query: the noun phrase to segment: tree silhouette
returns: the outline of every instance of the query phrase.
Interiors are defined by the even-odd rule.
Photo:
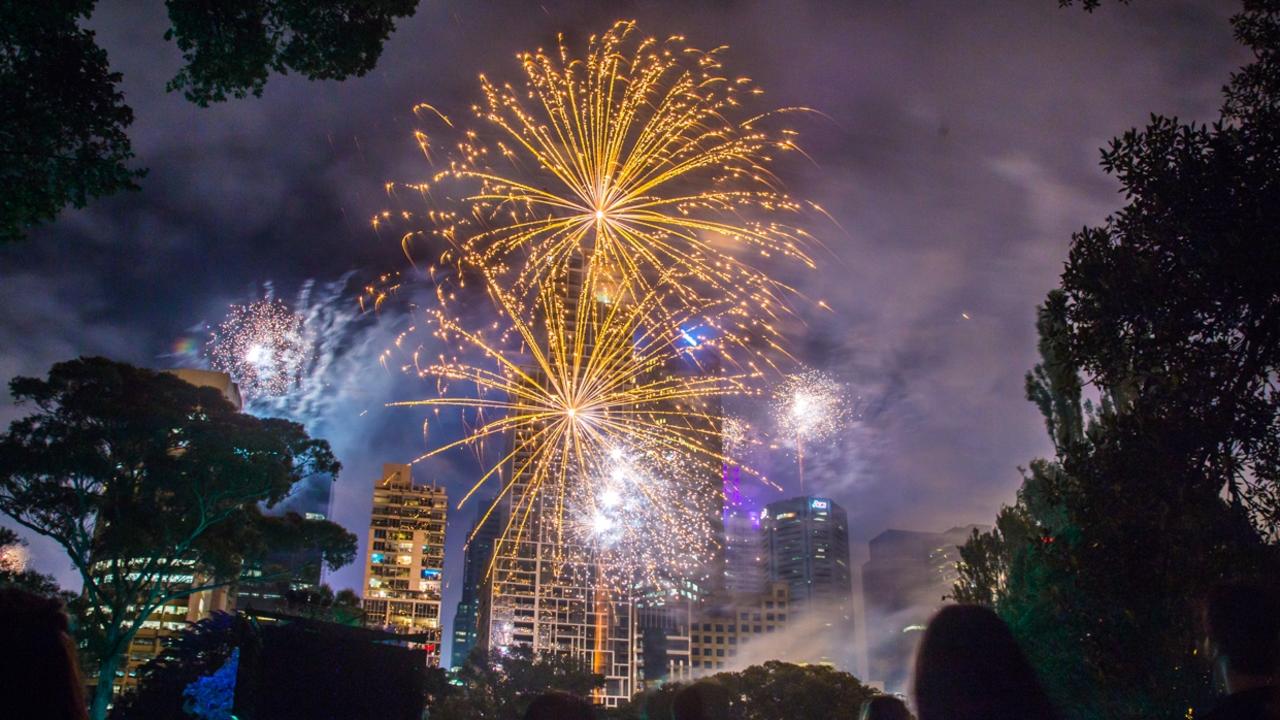
[[[136,188],[143,171],[127,167],[134,154],[125,131],[134,118],[118,87],[122,75],[109,70],[106,52],[96,45],[93,33],[78,26],[94,7],[91,0],[50,0],[39,2],[10,2],[0,5],[0,186],[0,243],[18,240],[33,226],[52,220],[65,206],[84,207],[90,199]]]
[[[95,43],[94,33],[79,26],[90,18],[95,0],[42,0],[0,3],[0,180],[5,190],[0,195],[0,244],[22,239],[32,228],[55,219],[64,207],[84,207],[90,199],[136,189],[146,170],[129,167],[134,155],[126,131],[134,116],[118,87],[122,74],[110,71],[106,52]],[[260,96],[271,73],[296,72],[312,80],[337,80],[363,75],[374,67],[398,19],[414,15],[417,0],[165,0],[172,27],[164,35],[177,44],[186,63],[166,86],[201,106],[250,95]]]
[[[293,486],[315,473],[334,475],[341,469],[325,441],[310,438],[300,424],[278,419],[260,419],[241,413],[215,388],[194,386],[174,376],[95,357],[54,364],[47,379],[18,377],[9,384],[18,404],[33,403],[37,411],[12,423],[8,433],[0,437],[0,510],[27,528],[53,539],[66,551],[83,582],[84,606],[80,621],[85,650],[96,665],[98,680],[91,708],[94,719],[104,718],[122,656],[145,620],[160,606],[193,594],[234,584],[245,562],[260,559],[272,550],[319,547],[331,568],[354,560],[356,538],[333,523],[270,517],[261,512],[286,498]]]
[[[1043,674],[1047,686],[1068,718],[1133,718],[1180,715],[1213,702],[1209,668],[1197,656],[1196,598],[1215,582],[1240,575],[1280,583],[1280,392],[1274,380],[1280,372],[1280,247],[1275,234],[1280,224],[1280,80],[1280,1],[1252,0],[1233,20],[1236,36],[1254,52],[1255,61],[1231,77],[1220,120],[1208,127],[1160,117],[1115,139],[1103,153],[1103,167],[1119,179],[1127,204],[1102,224],[1075,233],[1060,289],[1051,293],[1040,313],[1041,363],[1028,378],[1028,397],[1041,407],[1056,456],[1031,463],[1015,505],[1002,511],[995,532],[975,535],[962,550],[957,598],[994,604]],[[1100,398],[1096,407],[1082,399],[1086,386]]]
[[[412,16],[419,0],[224,0],[216,3],[205,0],[165,0],[172,26],[166,34],[182,50],[185,66],[167,86],[170,91],[181,91],[188,100],[204,106],[233,97],[260,96],[270,73],[297,72],[312,80],[340,79],[363,75],[373,69],[398,18]]]

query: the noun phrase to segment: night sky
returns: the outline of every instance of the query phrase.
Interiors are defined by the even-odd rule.
[[[695,47],[731,46],[724,58],[728,74],[750,76],[766,90],[760,108],[801,105],[821,111],[794,122],[811,163],[793,154],[776,168],[790,192],[824,205],[837,222],[809,226],[824,244],[818,271],[799,277],[809,297],[825,299],[834,312],[810,311],[786,329],[797,357],[842,379],[860,410],[862,420],[806,458],[806,490],[832,497],[847,508],[854,540],[860,543],[889,527],[930,531],[992,519],[1020,483],[1017,467],[1050,450],[1037,410],[1023,398],[1023,375],[1035,363],[1034,309],[1060,273],[1071,233],[1121,205],[1116,183],[1099,168],[1099,146],[1156,112],[1201,121],[1213,119],[1228,72],[1246,61],[1226,22],[1236,3],[1181,0],[1060,11],[1055,0],[871,2],[425,2],[392,36],[375,71],[340,83],[272,76],[263,95],[202,109],[162,89],[181,64],[178,50],[162,38],[168,22],[158,2],[101,3],[91,21],[137,116],[130,130],[139,166],[150,168],[141,191],[96,202],[0,251],[0,377],[44,373],[52,362],[95,353],[153,368],[191,364],[206,332],[234,304],[272,293],[294,306],[309,287],[308,305],[327,321],[322,368],[294,395],[252,409],[288,413],[331,441],[345,467],[336,489],[333,517],[365,540],[371,484],[383,462],[407,462],[450,431],[439,427],[424,441],[421,412],[382,407],[389,400],[427,397],[433,388],[378,365],[377,355],[408,322],[401,301],[378,316],[358,317],[350,287],[406,264],[395,234],[377,234],[368,220],[389,205],[384,183],[422,181],[431,173],[413,139],[412,105],[425,101],[466,124],[479,93],[477,74],[518,81],[515,52],[553,46],[559,31],[578,47],[617,18],[636,18],[646,34],[684,34]],[[479,466],[461,456],[415,468],[417,480],[443,483],[455,499]],[[32,539],[32,565],[73,587],[79,584],[57,547]],[[450,517],[448,578],[460,575],[462,538],[474,514],[469,506]],[[771,478],[795,489],[791,456],[779,450],[760,459]],[[360,587],[359,561],[328,578],[333,587]],[[752,485],[757,503],[789,496]],[[456,581],[445,597],[446,630],[456,599]],[[5,424],[19,413],[6,403],[0,411]]]

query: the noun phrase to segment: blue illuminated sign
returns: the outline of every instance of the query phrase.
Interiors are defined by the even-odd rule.
[[[829,509],[830,504],[830,500],[820,499],[811,499],[811,508],[819,510],[825,510]]]

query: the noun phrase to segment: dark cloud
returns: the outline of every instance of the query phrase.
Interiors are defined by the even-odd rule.
[[[553,44],[559,30],[578,40],[621,16],[636,17],[654,35],[681,33],[700,46],[730,45],[726,66],[759,82],[772,106],[804,105],[822,112],[796,121],[813,163],[790,159],[781,169],[790,189],[825,206],[839,224],[815,228],[828,249],[818,272],[803,279],[808,295],[827,300],[834,312],[811,311],[791,329],[802,360],[835,373],[862,399],[863,421],[813,456],[810,486],[835,497],[848,509],[854,536],[863,540],[889,527],[930,530],[989,520],[1020,482],[1015,467],[1047,450],[1041,421],[1022,395],[1022,375],[1035,362],[1034,306],[1055,282],[1072,231],[1117,207],[1116,185],[1098,167],[1097,147],[1154,112],[1211,120],[1227,73],[1245,60],[1226,25],[1233,3],[1177,1],[1109,7],[1093,14],[1059,10],[1053,0],[986,2],[626,2],[426,2],[394,34],[376,71],[339,84],[273,76],[264,96],[201,109],[162,91],[180,59],[163,38],[166,17],[159,1],[101,5],[90,23],[125,79],[126,96],[138,116],[132,131],[139,164],[151,169],[140,193],[113,198],[66,216],[25,245],[0,249],[0,368],[4,375],[39,373],[55,360],[92,352],[155,366],[190,326],[219,319],[228,303],[245,301],[271,281],[286,298],[310,278],[331,282],[351,270],[363,277],[404,266],[397,238],[373,233],[367,220],[387,204],[384,182],[421,180],[430,172],[413,145],[411,105],[422,100],[464,119],[480,72],[513,78],[515,51]],[[404,461],[422,451],[421,412],[383,408],[382,402],[428,391],[376,364],[377,349],[394,337],[396,320],[361,328],[346,387],[336,387],[323,424],[347,468],[336,490],[336,518],[363,536],[371,483],[383,461]],[[475,468],[459,458],[419,468],[419,478],[442,481],[456,498]],[[451,523],[449,575],[460,572],[458,549],[472,513],[463,511]],[[40,545],[35,563],[72,581],[54,550]],[[785,453],[773,455],[772,478],[793,474]],[[360,567],[338,572],[335,585],[360,585]]]

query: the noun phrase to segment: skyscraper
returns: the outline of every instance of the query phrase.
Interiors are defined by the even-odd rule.
[[[583,548],[569,545],[556,525],[556,498],[540,493],[524,501],[531,504],[521,535],[496,539],[492,569],[487,585],[487,597],[482,595],[478,602],[477,643],[499,653],[519,649],[535,654],[560,653],[582,662],[605,678],[605,686],[596,699],[601,705],[616,706],[634,695],[635,669],[632,617],[633,597],[611,586],[601,576],[589,552]],[[517,477],[501,506],[508,517],[517,510],[516,501],[532,491],[527,477]],[[519,467],[528,457],[517,451],[512,466]]]
[[[787,583],[789,590],[789,599],[792,613],[799,616],[812,609],[828,614],[832,622],[842,622],[852,630],[852,579],[847,520],[845,510],[830,499],[806,496],[770,503],[761,514],[765,571],[769,581]]]
[[[366,624],[411,634],[426,634],[429,638],[424,645],[429,665],[439,665],[441,632],[440,615],[447,501],[445,489],[433,485],[414,485],[409,465],[386,464],[373,489],[373,508],[368,541],[363,607],[366,613]]]
[[[469,534],[465,551],[464,570],[460,596],[453,622],[453,638],[451,652],[451,667],[460,667],[478,642],[478,629],[479,605],[482,599],[487,600],[488,585],[487,576],[495,545],[505,524],[505,515],[500,507],[485,517],[494,501],[491,497],[476,502],[476,516]]]
[[[509,518],[520,513],[520,531],[496,541],[488,592],[479,601],[477,641],[495,651],[523,650],[566,654],[605,677],[605,684],[594,700],[611,708],[629,700],[638,688],[641,638],[637,635],[636,600],[651,596],[652,589],[612,577],[608,553],[586,546],[561,525],[565,510],[556,494],[562,487],[552,488],[530,467],[530,443],[541,431],[526,424],[511,437],[507,494],[502,501]],[[659,584],[676,584],[686,580],[699,587],[723,584],[723,556],[720,551],[721,511],[720,468],[691,477],[685,499],[697,505],[718,537],[709,540],[704,564],[692,571],[670,573],[695,575],[691,578],[672,577],[660,579]],[[677,396],[660,408],[647,406],[651,425],[671,435],[686,433],[699,442],[718,435],[719,408],[714,399]],[[569,300],[564,309],[566,333],[580,338],[582,356],[591,357],[601,316],[614,313],[607,306],[629,300],[593,290],[591,297],[597,306],[578,301],[584,292],[584,272],[580,266],[567,273],[564,293]],[[657,374],[705,374],[714,371],[714,358],[705,358],[699,363],[673,359],[668,366],[647,371]],[[539,468],[545,475],[570,484],[582,480],[573,474],[584,470],[573,458],[561,457],[547,462],[568,463],[570,467]],[[617,439],[620,445],[636,441],[641,447],[618,447],[623,452],[653,450],[654,439],[640,435]],[[537,368],[525,368],[528,381],[541,386],[546,380]],[[645,377],[632,377],[629,382],[643,385]],[[663,629],[671,625],[662,620],[653,627]],[[689,548],[696,557],[703,548]]]
[[[724,502],[722,516],[724,535],[724,590],[734,594],[761,593],[765,583],[760,514],[750,509],[740,492],[740,467],[736,465],[724,465]]]
[[[890,529],[873,538],[869,544],[870,558],[863,566],[863,593],[867,621],[868,661],[868,680],[882,681],[888,692],[906,692],[910,676],[910,663],[922,631],[931,617],[944,603],[944,597],[950,593],[956,577],[955,563],[958,558],[958,545],[962,544],[977,526],[963,526],[938,533],[918,532]]]

